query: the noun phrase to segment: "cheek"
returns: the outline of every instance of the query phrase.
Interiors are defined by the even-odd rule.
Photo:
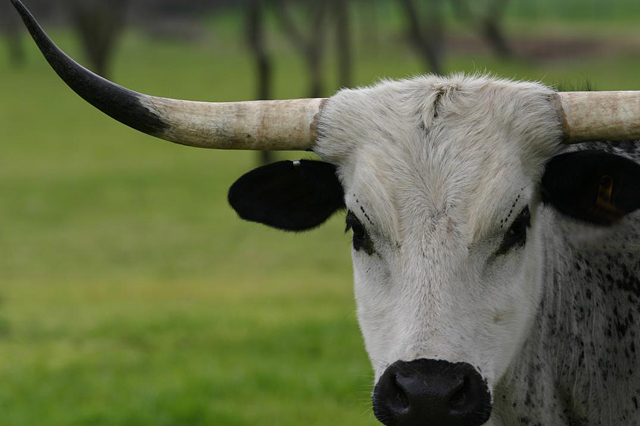
[[[376,255],[370,256],[354,253],[354,277],[355,293],[359,323],[364,339],[366,348],[376,372],[381,368],[381,361],[387,358],[387,352],[394,347],[394,326],[393,315],[396,305],[395,294],[393,290],[394,284],[385,262]]]
[[[352,255],[356,301],[361,309],[380,308],[390,302],[390,298],[393,293],[394,284],[388,263],[381,255],[377,254],[369,255],[361,251],[352,250]]]
[[[522,328],[521,323],[535,314],[540,297],[540,272],[536,260],[536,244],[530,241],[524,248],[515,253],[496,271],[495,276],[496,277],[492,292],[504,296],[497,299],[503,301],[505,308],[513,312],[512,318],[518,328]]]
[[[539,301],[539,287],[528,260],[532,253],[527,247],[495,268],[491,277],[485,277],[487,290],[484,299],[490,308],[491,317],[487,325],[487,336],[493,348],[486,346],[487,353],[493,353],[496,378],[500,378],[513,362],[518,352],[524,344],[527,335],[529,334]]]

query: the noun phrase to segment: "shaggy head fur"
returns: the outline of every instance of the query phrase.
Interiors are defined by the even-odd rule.
[[[369,89],[341,92],[329,102],[322,118],[321,135],[317,150],[323,159],[338,165],[348,208],[366,228],[375,248],[373,256],[358,250],[353,253],[356,292],[360,322],[377,378],[387,366],[398,360],[409,361],[420,358],[465,362],[477,367],[491,385],[504,374],[534,313],[535,301],[540,297],[540,288],[530,284],[524,277],[536,272],[523,267],[529,250],[518,248],[503,255],[496,255],[506,232],[522,210],[532,202],[546,161],[561,146],[561,129],[551,102],[552,91],[542,85],[485,79],[424,77],[416,80],[384,83]]]

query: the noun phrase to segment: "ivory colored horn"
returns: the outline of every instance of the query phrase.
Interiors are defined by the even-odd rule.
[[[640,140],[640,91],[613,91],[611,92],[564,92],[558,93],[558,103],[564,131],[564,139],[566,143],[571,144],[592,141],[607,141]]]

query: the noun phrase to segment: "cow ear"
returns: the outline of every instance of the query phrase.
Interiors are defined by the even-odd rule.
[[[544,203],[551,205],[560,212],[573,218],[593,224],[606,226],[614,224],[627,215],[640,208],[640,165],[629,159],[616,155],[600,151],[580,151],[556,156],[547,164],[541,186],[542,199]]]
[[[289,231],[302,231],[314,228],[322,224],[337,211],[344,208],[344,192],[336,174],[336,167],[328,163],[316,161],[301,160],[293,162],[289,161],[278,162],[253,170],[236,181],[230,189],[228,197],[229,203],[242,219],[260,223],[279,229]]]

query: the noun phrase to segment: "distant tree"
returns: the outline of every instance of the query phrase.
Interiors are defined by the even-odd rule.
[[[261,100],[267,100],[272,99],[272,89],[273,83],[272,74],[272,61],[265,44],[265,12],[266,0],[250,0],[246,7],[246,23],[247,41],[249,45],[255,61],[257,80],[257,90],[256,99]],[[260,152],[259,163],[266,164],[272,162],[273,156],[271,152],[267,151]]]
[[[127,9],[131,0],[66,0],[71,21],[79,36],[86,56],[95,72],[104,77],[108,77],[110,70],[110,64],[117,41],[124,28]]]
[[[408,36],[414,47],[423,60],[427,69],[436,74],[443,74],[444,40],[445,23],[444,22],[444,0],[424,0],[425,8],[419,8],[413,0],[399,0],[405,15],[407,22]]]
[[[338,82],[341,87],[350,87],[352,83],[352,71],[353,73],[352,56],[351,29],[350,9],[350,0],[332,0],[332,10],[335,21],[336,33],[336,50],[338,54]]]
[[[7,49],[9,56],[9,61],[13,66],[18,67],[22,66],[25,62],[26,57],[22,40],[22,27],[18,15],[13,11],[10,2],[3,2],[0,6],[0,28],[7,44]]]
[[[291,2],[286,0],[273,0],[276,7],[276,16],[281,27],[293,45],[305,59],[309,74],[309,87],[308,96],[312,98],[317,98],[323,96],[323,78],[322,67],[324,48],[324,24],[328,1],[305,0],[298,3],[303,7],[305,14],[305,21],[307,25],[301,25],[310,29],[305,33],[299,26],[291,12]]]
[[[502,24],[506,10],[509,4],[510,0],[487,0],[483,2],[474,1],[475,8],[470,6],[468,0],[452,0],[455,12],[458,18],[472,26],[485,39],[496,55],[502,58],[508,58],[513,56],[513,51],[510,46],[506,37]]]

